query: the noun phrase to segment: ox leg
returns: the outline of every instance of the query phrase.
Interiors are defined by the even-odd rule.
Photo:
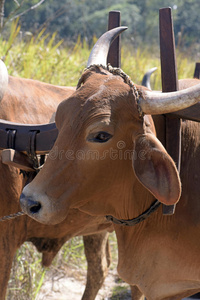
[[[142,293],[140,291],[137,286],[131,286],[131,296],[132,300],[144,300],[146,299]]]
[[[12,223],[14,223],[14,221],[8,221],[4,223],[6,224],[1,224],[0,229],[1,234],[0,237],[0,300],[4,300],[6,296],[7,287],[10,276],[12,265],[13,260],[17,249],[21,244],[22,242],[17,241],[16,237],[19,235],[15,230],[15,228]],[[9,222],[11,223],[6,223]]]
[[[108,272],[108,268],[111,260],[110,253],[108,237],[108,232],[104,232],[100,233],[86,236],[83,237],[85,253],[87,261],[88,266],[87,273],[87,278],[86,287],[83,295],[81,300],[94,300],[106,277]]]
[[[1,255],[0,260],[0,291],[1,289],[0,296],[0,300],[4,300],[6,296],[7,287],[10,276],[10,274],[12,266],[12,262],[17,248],[13,248],[11,249],[4,249],[0,251]]]

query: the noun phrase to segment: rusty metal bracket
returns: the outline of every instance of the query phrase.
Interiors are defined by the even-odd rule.
[[[33,163],[33,167],[36,172],[40,171],[39,170],[38,167],[39,169],[39,163],[38,156],[36,154],[36,137],[38,133],[38,130],[33,130],[35,131],[31,131],[28,133],[28,137],[29,137],[26,151],[28,156],[32,161]]]
[[[7,137],[7,148],[13,148],[14,150],[15,144],[16,130],[14,129],[9,129],[6,131]]]
[[[28,155],[28,156],[33,157],[36,155],[36,134],[39,132],[36,130],[32,131],[31,130],[28,134],[28,141],[26,151]]]

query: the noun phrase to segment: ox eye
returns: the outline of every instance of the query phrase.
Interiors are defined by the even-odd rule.
[[[93,133],[89,135],[88,140],[88,141],[93,142],[102,143],[107,142],[111,137],[112,139],[112,135],[107,132],[101,131],[97,133]]]

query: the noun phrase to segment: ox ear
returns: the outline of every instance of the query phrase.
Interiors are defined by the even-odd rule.
[[[169,205],[175,204],[179,200],[181,193],[181,184],[178,172],[174,162],[173,161],[157,138],[152,134],[144,134],[138,136],[135,141],[135,152],[137,157],[135,160],[133,157],[133,168],[137,178],[155,197],[159,201],[164,204]]]

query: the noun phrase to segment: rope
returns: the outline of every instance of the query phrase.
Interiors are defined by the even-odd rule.
[[[5,216],[1,218],[0,217],[0,222],[13,219],[20,216],[25,215],[25,213],[21,211],[22,212],[14,213],[16,214],[11,214],[7,216]]]

